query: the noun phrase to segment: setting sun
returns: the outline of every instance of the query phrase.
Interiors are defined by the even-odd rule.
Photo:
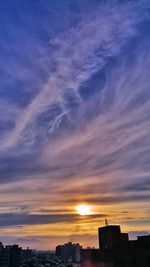
[[[76,210],[78,214],[84,216],[84,215],[88,215],[92,214],[91,207],[88,205],[78,205],[77,207],[76,205]]]

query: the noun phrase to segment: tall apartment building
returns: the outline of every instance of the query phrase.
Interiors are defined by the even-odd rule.
[[[120,226],[118,225],[106,225],[106,226],[98,228],[99,244],[100,249],[111,249],[115,247],[120,243],[121,239],[121,235]]]
[[[0,267],[19,267],[20,265],[21,249],[21,248],[17,246],[19,245],[5,246],[5,248],[1,242],[0,245]]]

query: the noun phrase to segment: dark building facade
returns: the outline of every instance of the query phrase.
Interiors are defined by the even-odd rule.
[[[56,248],[55,253],[56,251],[56,256],[58,257],[62,257],[63,253],[63,245],[58,245]]]
[[[116,225],[108,225],[104,227],[100,227],[98,230],[99,241],[99,245],[100,249],[110,249],[114,248],[120,243],[121,239],[121,233],[120,226]]]
[[[109,258],[105,258],[105,256],[103,252],[98,249],[90,248],[86,248],[88,249],[82,249],[81,252],[81,267],[113,267],[113,263]]]
[[[131,241],[128,239],[128,233],[121,233],[120,226],[116,225],[107,225],[99,228],[98,231],[100,249],[83,249],[81,252],[81,267],[138,267],[150,267],[150,236],[140,236],[137,240]]]
[[[21,248],[16,245],[10,246],[6,246],[4,247],[1,242],[0,245],[0,267],[18,267],[20,266],[21,254]]]
[[[22,264],[23,262],[27,262],[31,260],[32,254],[32,249],[31,251],[28,247],[27,249],[22,249],[21,254],[21,260]]]
[[[73,263],[71,262],[79,263],[81,259],[81,246],[78,244],[74,244],[71,242],[67,243],[63,245],[60,245],[56,247],[56,256],[61,257],[64,262],[67,263]]]

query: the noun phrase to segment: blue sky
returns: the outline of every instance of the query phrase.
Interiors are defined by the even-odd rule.
[[[149,206],[150,196],[150,124],[149,120],[150,110],[150,77],[149,73],[150,65],[149,31],[150,23],[150,4],[148,0],[127,1],[69,0],[44,0],[6,0],[0,2],[0,115],[0,212],[1,238],[3,242],[20,242],[23,246],[28,245],[41,248],[53,247],[60,242],[73,241],[80,241],[84,245],[97,245],[97,227],[102,224],[106,216],[111,223],[120,223],[125,231],[131,232],[132,237],[141,233],[149,233],[150,210]],[[75,213],[75,206],[81,203],[90,204],[93,210],[93,215],[83,219]],[[70,232],[65,229],[71,224]]]

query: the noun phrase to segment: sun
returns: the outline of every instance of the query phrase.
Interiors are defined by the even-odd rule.
[[[77,213],[80,215],[85,216],[83,215],[88,215],[92,214],[91,207],[88,205],[77,205],[79,206],[75,206],[77,207],[75,208]]]

